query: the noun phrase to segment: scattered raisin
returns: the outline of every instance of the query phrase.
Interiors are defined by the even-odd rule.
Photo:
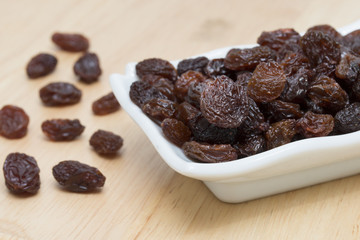
[[[53,119],[51,120],[47,120],[42,123],[41,127],[44,134],[52,141],[70,141],[81,135],[85,128],[80,122],[78,119],[73,120],[67,119]]]
[[[67,190],[73,192],[90,192],[102,187],[103,187],[106,179],[104,175],[96,168],[80,162],[72,160],[65,160],[67,161],[62,161],[53,167],[52,171],[53,175],[57,182],[61,185]]]
[[[95,152],[99,153],[100,154],[115,154],[123,145],[123,140],[120,136],[113,133],[109,131],[99,130],[97,130],[91,137],[89,141],[90,145],[94,148]]]
[[[199,72],[204,73],[204,69],[207,65],[209,61],[209,59],[205,57],[201,56],[202,57],[193,58],[189,59],[185,59],[179,62],[177,66],[177,71],[179,76],[188,71],[191,70]]]
[[[162,121],[161,126],[164,136],[171,142],[176,145],[180,147],[186,142],[190,140],[191,134],[191,132],[189,128],[182,122],[178,120],[171,118],[167,118]]]
[[[107,94],[98,99],[92,103],[92,110],[95,115],[106,115],[114,112],[120,109],[120,107],[121,107],[114,94],[112,93],[114,92],[111,92]]]
[[[87,52],[82,56],[78,59],[74,65],[74,72],[80,79],[80,81],[87,83],[92,83],[98,80],[98,79],[102,72],[100,65],[98,56],[94,53],[89,53]]]
[[[5,137],[9,139],[16,139],[21,138],[25,136],[27,132],[27,128],[29,123],[29,117],[22,108],[12,105],[5,105],[0,111],[0,134]]]
[[[81,90],[74,86],[73,84],[64,82],[56,82],[48,84],[40,89],[39,94],[42,101],[45,105],[50,106],[56,106],[69,105],[78,103],[81,99],[82,94]]]
[[[335,118],[334,116],[335,122],[335,129],[341,133],[347,133],[354,132],[360,130],[360,103],[358,102],[354,102],[336,113]]]
[[[57,46],[66,51],[76,52],[80,52],[85,51],[89,48],[89,40],[84,36],[80,34],[57,33],[56,33],[55,32],[52,36],[52,40]]]
[[[325,136],[329,135],[329,133],[333,131],[334,125],[334,119],[332,115],[328,114],[317,114],[310,111],[307,111],[304,116],[298,120],[296,126],[298,130],[298,132],[307,138]]]
[[[57,58],[54,56],[50,54],[44,53],[40,53],[32,58],[27,65],[26,70],[28,77],[33,79],[48,75],[49,74],[54,71],[55,68],[57,64]]]
[[[174,66],[169,62],[165,60],[157,58],[149,58],[151,59],[146,59],[136,64],[136,73],[139,78],[141,78],[146,75],[148,75],[148,74],[161,76],[170,80],[173,82],[175,82],[177,78],[177,72]]]
[[[40,178],[39,174],[40,170],[35,159],[32,157],[22,153],[10,153],[6,158],[3,166],[3,170],[5,181],[6,187],[13,193],[17,194],[26,193],[35,194],[39,190],[40,186]]]

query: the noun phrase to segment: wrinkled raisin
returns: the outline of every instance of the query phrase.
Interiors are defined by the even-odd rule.
[[[173,82],[175,82],[177,78],[177,72],[174,66],[169,62],[165,60],[157,58],[149,58],[151,59],[146,59],[136,64],[136,73],[139,78],[141,78],[146,75],[148,75],[148,74],[161,76],[170,80]]]
[[[52,36],[52,40],[57,46],[66,51],[76,52],[80,52],[85,51],[89,48],[89,40],[84,36],[80,34],[59,33],[54,33]]]
[[[281,92],[280,98],[285,101],[289,102],[298,103],[304,103],[308,88],[310,84],[311,73],[309,69],[303,68],[301,68],[294,74],[286,77],[286,83],[282,93]]]
[[[275,59],[275,54],[269,47],[263,46],[258,46],[258,47],[243,49],[231,49],[227,54],[225,58],[225,67],[231,70],[237,71],[246,70],[253,70],[260,62],[264,62],[269,60],[271,59]]]
[[[325,136],[329,135],[329,133],[333,131],[334,125],[334,118],[329,114],[317,114],[310,111],[307,111],[304,116],[298,120],[296,126],[298,130],[298,132],[307,138]]]
[[[335,126],[336,130],[342,133],[348,133],[360,130],[360,103],[358,102],[354,102],[336,113],[335,117]]]
[[[71,83],[61,82],[56,82],[48,84],[40,89],[39,94],[42,101],[45,105],[50,106],[58,106],[75,104],[79,102],[81,98],[82,94],[81,90],[80,90],[72,84]]]
[[[234,71],[230,71],[232,70],[226,68],[225,65],[225,59],[223,58],[219,58],[217,59],[213,59],[209,61],[205,68],[205,74],[210,77],[215,77],[223,75],[225,75],[231,78],[234,75]]]
[[[297,43],[300,39],[300,34],[293,29],[287,28],[285,29],[279,29],[274,31],[266,32],[262,32],[260,36],[257,40],[257,43],[262,46],[267,46],[276,51],[280,49],[283,45],[291,43]]]
[[[248,114],[248,97],[246,93],[246,89],[236,84],[229,78],[224,75],[219,77],[218,77],[213,81],[209,81],[202,92],[200,100],[200,108],[203,115],[209,122],[219,127],[226,128],[235,128],[239,126],[243,121]]]
[[[191,141],[183,144],[182,148],[186,156],[190,158],[201,162],[210,163],[225,162],[235,160],[237,159],[237,153],[236,151],[231,145],[227,144],[216,144],[212,145],[208,144],[201,144],[197,142],[193,141]]]
[[[73,120],[67,119],[53,119],[51,120],[47,120],[42,123],[41,127],[44,134],[52,141],[70,141],[81,135],[85,128],[80,122],[78,119]]]
[[[207,65],[209,61],[209,59],[205,57],[201,56],[202,57],[193,58],[189,59],[185,59],[179,62],[177,66],[177,71],[179,76],[188,71],[191,70],[199,72],[204,73],[204,69]]]
[[[190,120],[194,119],[200,116],[201,114],[200,110],[195,107],[189,103],[187,102],[182,102],[182,103],[178,105],[177,113],[176,114],[176,118],[181,121],[188,125]]]
[[[39,174],[40,170],[35,159],[32,157],[22,153],[10,153],[6,158],[3,166],[3,170],[5,181],[6,187],[13,193],[17,194],[24,193],[28,193],[33,194],[37,192],[40,187],[40,178]]]
[[[344,50],[342,53],[340,62],[339,63],[336,67],[336,72],[335,70],[336,77],[343,80],[348,84],[350,85],[355,82],[358,78],[360,71],[360,57],[356,56],[349,51]]]
[[[238,84],[239,85],[247,88],[248,84],[249,81],[253,74],[252,72],[246,71],[240,71],[242,72],[237,72],[236,84]]]
[[[182,122],[178,120],[171,118],[167,118],[162,121],[161,126],[164,136],[171,142],[176,145],[180,147],[186,142],[190,140],[191,134],[191,132],[189,128]]]
[[[248,84],[248,92],[249,96],[257,102],[269,102],[279,97],[285,86],[286,82],[286,77],[282,66],[277,63],[273,61],[270,61],[265,63],[260,63],[256,68]]]
[[[173,83],[169,80],[165,78],[162,78],[152,84],[152,86],[159,90],[159,92],[168,98],[169,100],[176,101],[175,91],[175,87]]]
[[[74,72],[80,79],[80,81],[87,83],[92,83],[98,80],[98,79],[102,72],[100,65],[98,56],[94,53],[86,53],[78,59],[74,65]]]
[[[112,93],[114,92],[111,92],[107,94],[98,99],[92,103],[92,110],[95,115],[106,115],[114,112],[120,109],[120,107],[121,107],[114,94]]]
[[[290,76],[296,73],[301,69],[309,69],[310,67],[309,61],[307,57],[301,53],[295,52],[291,52],[287,54],[281,62],[281,66],[282,65],[287,76]]]
[[[348,47],[353,51],[358,54],[360,54],[360,29],[353,31],[344,36],[344,45]]]
[[[326,34],[332,38],[337,42],[340,44],[343,42],[343,38],[341,34],[335,29],[332,26],[325,24],[321,25],[317,25],[312,27],[307,30],[310,31],[319,31],[325,34]]]
[[[271,149],[291,142],[296,133],[296,120],[294,119],[285,119],[278,122],[271,124],[268,130],[265,134],[265,136],[267,144],[267,149]]]
[[[40,53],[32,58],[27,65],[26,70],[28,77],[33,79],[48,75],[49,74],[54,71],[55,68],[57,64],[57,58],[54,56],[50,54],[44,53]]]
[[[53,175],[57,182],[61,185],[67,190],[73,192],[90,192],[102,187],[103,187],[106,179],[104,175],[96,168],[80,162],[72,160],[65,160],[67,161],[62,161],[53,167],[52,171]]]
[[[27,132],[27,128],[29,123],[29,117],[22,108],[12,105],[5,105],[0,111],[0,134],[5,137],[11,139],[16,139],[21,138],[25,136]]]
[[[268,119],[271,121],[279,121],[285,119],[289,119],[294,118],[292,119],[297,119],[301,118],[304,114],[300,109],[300,105],[299,104],[286,102],[279,100],[274,100],[268,104],[268,115],[269,113]]]
[[[199,72],[193,71],[191,70],[184,73],[176,80],[175,85],[174,92],[177,98],[181,100],[182,101],[184,101],[184,99],[187,95],[188,94],[188,90],[191,84],[197,82],[204,82],[206,79],[206,77],[202,74]]]
[[[237,151],[239,159],[240,158],[247,157],[262,152],[266,150],[266,142],[265,138],[261,135],[253,135],[243,139],[238,143],[233,145],[233,146]]]
[[[185,101],[186,101],[193,105],[197,108],[200,108],[200,100],[201,94],[204,89],[206,85],[206,82],[192,82],[189,87],[187,95],[185,97]]]
[[[174,118],[176,114],[178,106],[178,104],[170,100],[163,99],[159,99],[155,98],[156,99],[152,99],[144,104],[142,108],[142,111],[147,114],[150,118],[156,121],[161,122],[166,118]]]
[[[115,154],[123,145],[123,140],[120,136],[113,133],[109,131],[99,130],[97,130],[97,131],[93,133],[89,141],[90,144],[97,153],[102,154]]]
[[[136,81],[131,84],[130,89],[130,93],[129,91],[130,98],[137,106],[142,107],[143,104],[152,99],[157,98],[164,99],[168,99],[168,97],[162,93],[161,94],[160,90],[154,87],[148,83],[146,82],[140,81]]]

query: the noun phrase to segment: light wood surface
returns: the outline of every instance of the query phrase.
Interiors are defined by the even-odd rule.
[[[23,108],[31,117],[28,134],[23,139],[17,140],[0,139],[0,166],[10,152],[23,152],[36,157],[41,171],[41,188],[37,195],[29,197],[15,196],[7,191],[3,177],[0,178],[0,239],[238,239],[360,239],[360,176],[355,176],[241,204],[226,204],[217,200],[202,182],[179,175],[164,163],[145,136],[124,111],[101,117],[92,115],[91,102],[110,91],[108,76],[114,72],[123,73],[126,63],[150,57],[159,57],[170,60],[184,58],[217,48],[240,44],[254,43],[262,30],[272,30],[283,27],[292,27],[299,31],[304,31],[313,25],[327,23],[339,28],[360,18],[358,0],[347,1],[327,0],[268,1],[264,0],[240,1],[208,1],[122,0],[87,1],[0,0],[0,105],[14,104]],[[100,82],[89,85],[79,83],[71,70],[79,55],[58,50],[49,39],[54,31],[79,32],[88,36],[91,42],[91,50],[99,55],[103,72]],[[99,168],[107,178],[104,189],[98,193],[82,194],[70,193],[60,189],[51,174],[52,167],[60,161],[69,159],[78,160]],[[62,80],[73,83],[83,91],[83,98],[79,104],[62,108],[46,107],[41,104],[38,94],[39,88],[51,82]],[[82,136],[73,142],[56,143],[46,140],[40,128],[42,121],[52,118],[79,118],[86,128]],[[99,157],[88,145],[89,136],[98,129],[110,130],[124,137],[124,146],[118,155],[111,159]],[[47,77],[31,81],[26,77],[24,69],[29,59],[39,52],[55,53],[59,61],[55,72]]]

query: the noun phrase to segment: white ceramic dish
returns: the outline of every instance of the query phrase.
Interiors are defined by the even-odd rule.
[[[131,83],[138,79],[135,73],[135,63],[128,63],[125,75],[115,74],[110,75],[110,81],[113,92],[123,108],[142,129],[163,159],[172,169],[181,174],[195,179],[202,180],[217,198],[225,202],[236,203],[250,200],[324,182],[360,173],[360,131],[344,135],[307,139],[287,144],[271,150],[249,157],[229,162],[209,164],[193,162],[186,157],[179,148],[170,143],[164,138],[160,127],[143,114],[141,110],[129,99],[129,90]],[[224,57],[230,48],[242,48],[251,47],[255,45],[244,45],[242,46],[235,46],[219,49],[199,55],[208,57],[210,59]],[[354,30],[360,28],[360,20],[339,30],[341,33],[345,34]],[[179,61],[172,61],[175,67]]]

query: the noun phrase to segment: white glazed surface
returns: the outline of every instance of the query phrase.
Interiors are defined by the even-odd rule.
[[[188,159],[179,148],[167,141],[161,132],[161,128],[148,118],[129,98],[130,84],[138,79],[135,72],[135,63],[129,63],[126,68],[125,75],[115,74],[110,75],[110,82],[113,92],[123,108],[145,133],[157,151],[163,159],[172,169],[181,174],[195,179],[202,180],[211,191],[222,201],[236,203],[270,195],[330,180],[355,174],[360,172],[360,131],[344,135],[315,138],[302,140],[287,144],[256,155],[229,162],[208,164],[195,162]],[[198,55],[205,56],[210,59],[224,57],[231,48],[247,48],[255,45],[244,45],[227,47]],[[360,20],[338,30],[344,35],[360,27]],[[172,61],[175,67],[180,61]]]

